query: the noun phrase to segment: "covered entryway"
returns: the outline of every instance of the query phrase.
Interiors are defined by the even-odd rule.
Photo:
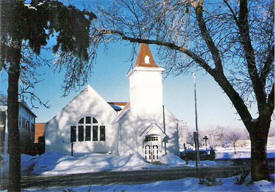
[[[144,157],[146,161],[151,162],[155,162],[159,161],[160,147],[160,141],[159,143],[160,137],[157,135],[149,135],[145,137],[144,144]]]

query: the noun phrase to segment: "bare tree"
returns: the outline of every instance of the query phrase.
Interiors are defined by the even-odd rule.
[[[216,147],[219,146],[224,146],[225,142],[225,130],[224,130],[225,128],[221,126],[215,126],[217,127],[213,127],[209,128],[205,131],[207,134],[209,141],[210,146]]]
[[[227,132],[226,136],[228,141],[231,142],[234,148],[234,152],[236,155],[236,143],[240,138],[241,137],[240,133],[234,130],[231,130]]]
[[[187,131],[186,135],[187,135],[186,139],[186,143],[191,146],[194,146],[196,144],[194,142],[193,131],[192,131],[189,129],[185,130]]]
[[[117,0],[112,4],[99,6],[95,12],[98,16],[98,25],[92,29],[92,47],[95,51],[99,44],[105,44],[112,41],[122,40],[134,43],[144,43],[158,45],[160,55],[170,71],[181,73],[189,69],[203,69],[215,80],[229,98],[249,133],[251,141],[251,168],[253,180],[270,179],[266,157],[266,147],[271,118],[274,108],[274,53],[273,20],[274,16],[272,0],[249,1],[245,0],[236,1],[226,0],[211,1],[197,0],[165,0],[161,1],[155,0]],[[257,113],[253,114],[250,110],[251,103],[257,107]]]

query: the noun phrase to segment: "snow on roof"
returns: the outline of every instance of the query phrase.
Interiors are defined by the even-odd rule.
[[[125,106],[129,103],[127,102],[109,102],[107,103],[112,104],[118,106]]]
[[[126,103],[128,104],[126,105],[125,106],[119,113],[114,121],[115,122],[119,121],[120,118],[124,116],[124,114],[125,114],[129,111],[130,107],[130,103]]]
[[[127,102],[108,102],[109,105],[116,111],[120,111],[129,103]]]
[[[112,108],[116,111],[121,111],[122,109],[122,108],[113,104],[111,104],[109,103]]]

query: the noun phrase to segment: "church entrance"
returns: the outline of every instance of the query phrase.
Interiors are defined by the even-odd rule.
[[[159,161],[159,154],[160,150],[159,141],[159,137],[155,135],[147,136],[145,137],[144,148],[144,157],[147,162],[155,162]]]

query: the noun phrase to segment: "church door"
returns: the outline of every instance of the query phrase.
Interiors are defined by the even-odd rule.
[[[145,145],[145,159],[146,161],[150,161],[150,145]]]
[[[152,152],[152,157],[153,161],[158,161],[159,160],[158,153],[159,152],[158,149],[158,145],[153,145]]]
[[[146,136],[145,140],[144,151],[144,157],[146,161],[150,162],[154,162],[159,161],[159,148],[160,150],[158,139],[159,139],[158,136]]]

